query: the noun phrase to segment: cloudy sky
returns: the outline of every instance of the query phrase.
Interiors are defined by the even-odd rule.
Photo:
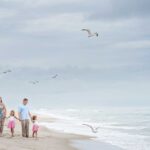
[[[43,107],[48,104],[52,106],[61,105],[69,107],[78,105],[85,106],[145,106],[150,105],[150,96],[149,92],[150,86],[150,23],[150,1],[148,0],[70,0],[0,0],[0,71],[1,73],[7,69],[12,69],[12,73],[4,75],[0,74],[0,91],[1,95],[8,105],[13,105],[19,101],[22,97],[29,97],[33,105],[37,105]],[[80,31],[83,28],[90,28],[93,32],[97,31],[101,35],[97,38],[87,38],[86,33]],[[38,80],[41,82],[37,85],[32,85],[28,82],[33,80]],[[60,75],[55,81],[51,77],[56,73]],[[42,100],[42,104],[39,102]]]

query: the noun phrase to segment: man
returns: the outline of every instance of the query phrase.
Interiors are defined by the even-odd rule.
[[[19,119],[21,120],[22,130],[22,136],[28,138],[29,136],[29,120],[31,117],[31,115],[29,109],[27,105],[28,103],[28,99],[26,98],[23,99],[23,103],[19,108],[18,114],[19,112],[18,116],[19,114]]]

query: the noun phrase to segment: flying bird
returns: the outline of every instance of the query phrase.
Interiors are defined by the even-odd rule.
[[[34,85],[39,83],[39,81],[30,81],[31,84],[35,84]]]
[[[59,76],[58,75],[58,74],[55,75],[51,77],[54,79],[55,79]]]
[[[99,35],[97,32],[93,33],[92,34],[91,30],[87,29],[82,29],[82,31],[84,31],[88,33],[88,37],[94,37],[94,36],[98,37]]]
[[[92,125],[86,124],[82,124],[85,126],[89,127],[93,133],[98,133],[98,131],[100,127],[93,127]]]
[[[6,74],[12,72],[11,70],[7,70],[1,73]]]

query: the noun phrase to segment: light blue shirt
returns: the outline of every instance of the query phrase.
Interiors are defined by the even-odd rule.
[[[28,106],[25,105],[21,105],[19,108],[20,117],[22,117],[19,119],[24,120],[30,119],[29,113],[29,109]]]

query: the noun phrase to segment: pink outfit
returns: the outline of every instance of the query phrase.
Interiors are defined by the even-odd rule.
[[[39,128],[38,122],[36,120],[33,124],[32,130],[33,132],[37,132]]]
[[[15,119],[12,115],[12,117],[10,117],[8,124],[8,126],[7,127],[11,129],[14,129],[15,127]]]

